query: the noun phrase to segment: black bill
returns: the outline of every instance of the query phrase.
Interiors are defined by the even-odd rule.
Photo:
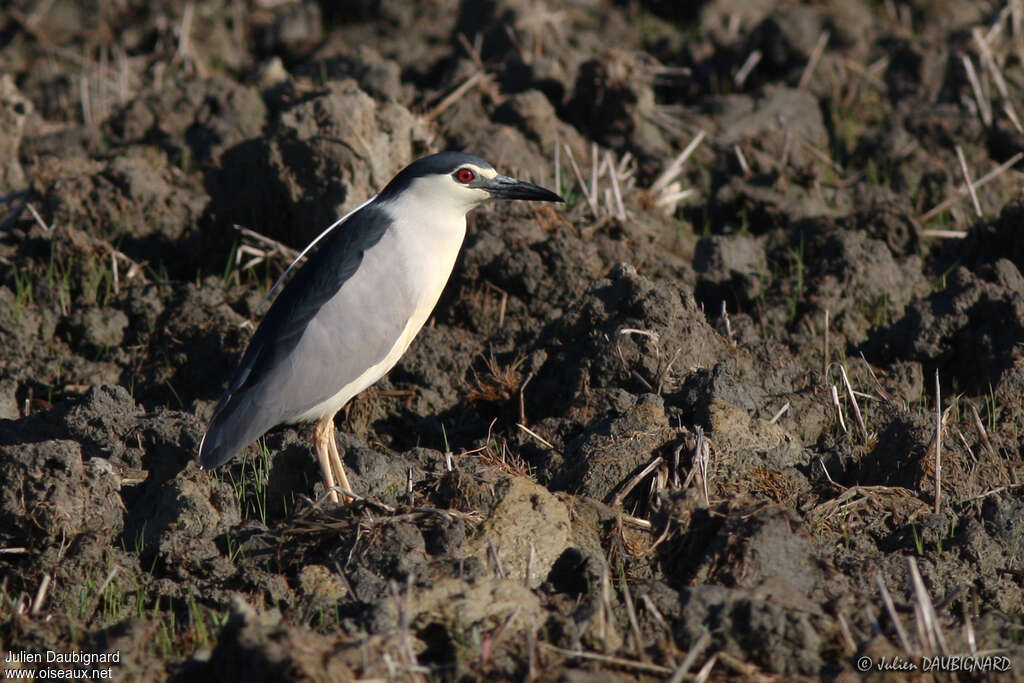
[[[488,191],[493,198],[560,202],[564,202],[561,196],[540,186],[524,181],[517,180],[508,176],[498,175],[481,183],[480,187]]]

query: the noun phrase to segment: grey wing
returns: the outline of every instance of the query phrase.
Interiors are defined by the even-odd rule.
[[[400,278],[396,278],[377,257],[387,252],[386,244],[367,252],[362,269],[313,317],[293,351],[261,382],[258,403],[265,413],[276,407],[288,407],[280,411],[275,423],[320,417],[306,413],[327,402],[333,403],[333,409],[326,408],[319,413],[335,412],[357,393],[377,380],[390,369],[390,365],[380,366],[401,336],[415,308],[415,298]]]
[[[344,391],[385,358],[404,329],[404,323],[415,306],[415,297],[405,278],[395,272],[393,236],[382,230],[361,240],[340,234],[316,253],[274,303],[253,338],[235,378],[218,407],[200,446],[200,466],[207,468],[221,465],[273,426],[301,418],[310,410],[333,397],[345,398]]]

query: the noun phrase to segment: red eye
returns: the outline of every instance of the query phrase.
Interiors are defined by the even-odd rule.
[[[458,181],[462,183],[467,184],[476,178],[474,172],[467,168],[461,168],[456,171],[455,176]]]

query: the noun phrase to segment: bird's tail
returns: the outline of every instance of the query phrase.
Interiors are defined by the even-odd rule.
[[[199,447],[199,460],[201,469],[212,469],[228,462],[244,448],[265,433],[273,424],[261,418],[251,400],[243,393],[236,393],[225,398],[216,409]]]

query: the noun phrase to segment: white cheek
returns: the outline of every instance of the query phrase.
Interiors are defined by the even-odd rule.
[[[475,205],[485,200],[489,197],[489,193],[482,189],[465,186],[460,186],[456,195],[458,197],[459,203],[469,205]]]

